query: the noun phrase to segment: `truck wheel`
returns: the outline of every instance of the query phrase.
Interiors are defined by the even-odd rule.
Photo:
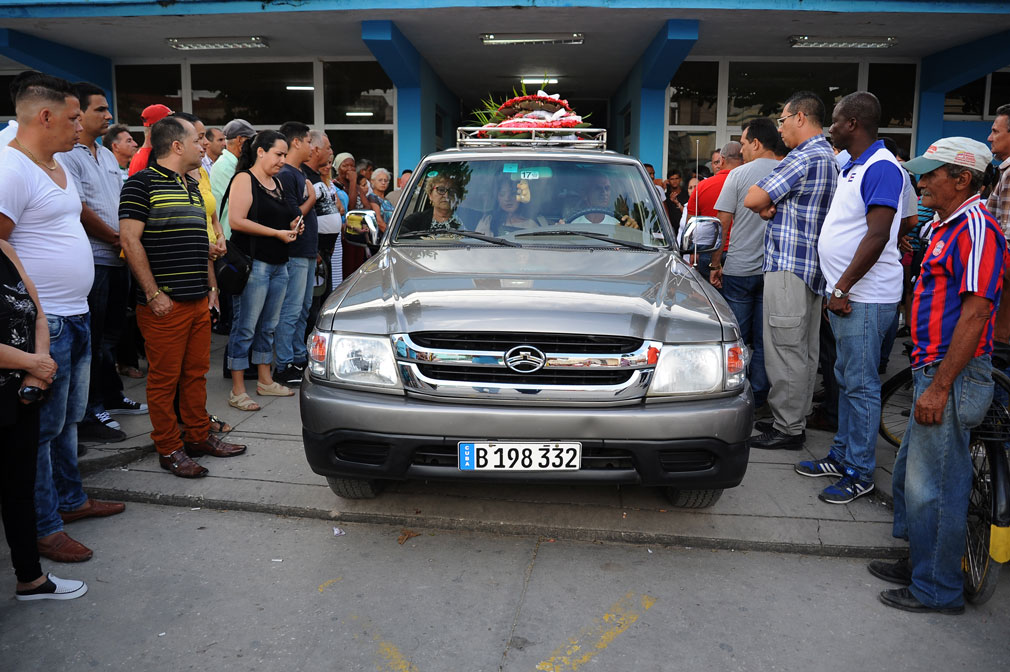
[[[349,499],[369,499],[374,498],[382,491],[382,482],[377,480],[346,478],[327,477],[328,484],[333,493],[342,498]]]
[[[694,509],[710,507],[716,503],[723,493],[723,489],[701,490],[684,490],[668,487],[666,490],[667,497],[674,506],[682,508],[689,508]]]

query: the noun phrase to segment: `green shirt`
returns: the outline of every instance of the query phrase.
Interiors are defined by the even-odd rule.
[[[225,238],[230,240],[231,232],[227,214],[227,203],[222,208],[220,204],[224,203],[224,196],[230,182],[235,173],[238,159],[232,152],[226,149],[213,164],[210,174],[211,190],[219,206],[218,216]]]

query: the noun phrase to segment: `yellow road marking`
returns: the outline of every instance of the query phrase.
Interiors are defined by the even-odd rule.
[[[342,580],[342,577],[339,577],[335,579],[328,580],[323,583],[318,587],[318,592],[323,593],[326,588]]]
[[[568,643],[553,651],[551,657],[537,665],[535,669],[539,672],[561,672],[566,670],[575,671],[603,651],[622,633],[637,621],[641,615],[655,604],[656,598],[643,594],[628,592],[614,604],[601,617],[594,620],[593,624],[583,629],[578,637],[570,639]]]
[[[385,659],[385,665],[379,669],[391,672],[418,672],[417,668],[407,660],[395,645],[375,637],[378,647],[379,654]]]

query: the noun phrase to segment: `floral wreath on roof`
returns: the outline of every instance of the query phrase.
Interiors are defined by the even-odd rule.
[[[529,137],[528,129],[571,129],[586,128],[590,126],[572,109],[567,100],[561,98],[559,94],[549,94],[539,89],[536,94],[527,94],[523,84],[521,91],[513,91],[514,97],[498,105],[491,97],[481,102],[485,106],[473,112],[479,126],[495,131],[482,132],[480,137],[507,137],[516,138]]]

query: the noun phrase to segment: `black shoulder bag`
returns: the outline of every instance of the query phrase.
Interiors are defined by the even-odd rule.
[[[227,253],[214,261],[214,268],[220,293],[234,296],[242,293],[251,273],[253,262],[252,257],[244,252],[231,240],[226,240]],[[256,185],[252,183],[252,204],[250,210],[258,212],[258,201]],[[222,213],[229,197],[234,175],[226,191],[221,207]],[[250,237],[251,250],[254,254],[255,242],[254,237]],[[250,175],[251,180],[255,180],[255,176]]]

